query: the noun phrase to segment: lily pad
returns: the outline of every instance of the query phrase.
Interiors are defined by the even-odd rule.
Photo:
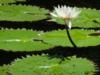
[[[37,35],[41,32],[38,32],[30,30],[24,30],[26,29],[21,30],[17,29],[18,30],[9,30],[5,29],[7,30],[0,30],[0,49],[8,50],[17,51],[35,51],[47,49],[55,46],[48,44],[47,43],[42,41],[42,39]]]
[[[94,73],[96,69],[95,64],[87,59],[81,58],[76,58],[75,56],[66,58],[65,61],[60,60],[62,59],[56,58],[50,58],[47,56],[28,56],[27,58],[17,59],[12,63],[11,64],[10,68],[9,69],[11,74],[14,75],[67,75],[65,74],[72,75],[88,75],[86,74],[90,75],[94,75]],[[62,61],[62,63],[58,63],[61,61]]]
[[[32,6],[28,5],[29,6],[25,5],[2,5],[4,6],[0,6],[0,20],[3,21],[36,21],[40,20],[45,19],[49,16],[46,15],[48,12],[49,11],[43,8],[40,8],[36,6]]]

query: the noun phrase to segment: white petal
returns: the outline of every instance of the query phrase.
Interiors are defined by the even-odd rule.
[[[72,17],[73,18],[77,17],[80,13],[81,11],[74,7],[71,14],[73,15],[71,15]]]
[[[52,16],[62,18],[67,18],[65,19],[69,18],[72,19],[70,18],[74,18],[78,16],[81,11],[79,10],[75,7],[66,7],[65,5],[63,6],[58,5],[57,7],[54,7],[54,12],[56,13],[50,13]]]
[[[72,28],[72,24],[71,20],[66,20],[66,23],[68,27],[68,29],[71,29]]]
[[[52,13],[49,14],[52,15],[54,17],[58,17],[56,14]]]
[[[63,13],[62,9],[63,8],[58,5],[58,8],[55,8],[55,11],[58,16],[61,17]]]
[[[73,17],[77,17],[81,12],[82,11],[78,11],[74,13],[73,16]]]
[[[69,29],[71,29],[72,25],[71,21],[69,21],[68,24]]]

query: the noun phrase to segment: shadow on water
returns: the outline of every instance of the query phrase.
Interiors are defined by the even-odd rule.
[[[55,57],[59,58],[60,57],[64,57],[76,55],[77,57],[81,57],[89,59],[95,62],[98,66],[100,69],[100,50],[99,52],[100,48],[100,45],[96,46],[82,47],[76,48],[76,49],[72,47],[59,47],[61,46],[50,49],[41,51],[37,51],[25,52],[16,52],[8,51],[0,50],[0,65],[7,64],[11,63],[13,61],[17,58],[21,58],[22,56],[25,57],[28,55],[32,55],[32,54],[36,55],[40,55],[44,53],[49,55],[51,59],[52,58]]]
[[[78,57],[81,57],[89,59],[95,62],[98,66],[100,69],[100,45],[96,46],[84,47],[82,47],[74,49],[75,48],[69,47],[57,47],[50,49],[41,51],[25,52],[15,52],[0,50],[0,65],[7,64],[11,63],[13,61],[17,58],[21,58],[22,56],[25,57],[28,55],[32,55],[33,54],[38,55],[36,54],[41,55],[43,53],[47,54],[48,52],[48,55],[52,58],[56,56],[57,58],[61,57],[65,57],[75,55]],[[21,3],[24,4],[26,4],[35,5],[46,8],[52,10],[54,6],[57,6],[58,4],[63,5],[65,4],[69,6],[85,7],[100,9],[100,0],[89,0],[91,1],[87,0],[56,0],[58,1],[54,0],[44,0],[46,1],[40,0],[27,0],[27,4],[26,2]],[[20,29],[24,28],[28,29],[39,30],[48,31],[60,29],[64,29],[65,27],[65,26],[57,24],[58,23],[52,22],[47,22],[44,20],[39,20],[41,21],[31,22],[18,22],[4,21],[0,21],[0,27],[3,28],[9,28],[9,29],[11,28],[16,29],[20,28]],[[96,30],[100,30],[100,28],[87,28],[75,27],[71,28],[74,29],[83,29],[92,30],[90,29]],[[20,4],[20,2],[17,2],[17,4]],[[98,74],[99,75],[100,75],[99,71]]]
[[[55,22],[48,22],[45,20],[39,20],[41,21],[36,21],[32,22],[34,21],[30,22],[26,21],[27,22],[17,22],[5,21],[1,21],[0,24],[1,29],[2,28],[6,28],[10,29],[11,28],[16,29],[20,28],[18,29],[24,29],[22,28],[28,29],[39,30],[48,31],[57,29],[61,28],[62,30],[64,27],[64,26],[56,24]]]
[[[50,22],[46,20],[48,19],[43,19],[45,20],[36,21],[32,22],[34,21],[29,22],[29,21],[22,22],[10,21],[0,21],[0,28],[2,28],[7,29],[5,28],[12,29],[23,29],[23,28],[27,29],[38,30],[49,31],[61,29],[65,29],[65,26],[63,25],[58,24],[55,22]],[[89,28],[85,27],[72,27],[72,29],[79,29],[92,30],[100,30],[100,27],[94,27],[96,28],[88,27]]]
[[[61,57],[59,58],[70,56],[76,55],[77,57],[81,57],[89,59],[93,61],[98,65],[98,66],[100,70],[100,45],[97,46],[83,47],[82,47],[75,49],[71,47],[56,47],[51,49],[40,51],[24,52],[16,52],[8,51],[0,50],[0,66],[4,64],[9,64],[17,58],[21,58],[22,56],[25,57],[28,55],[33,55],[31,54],[38,55],[36,54],[41,55],[43,53],[47,54],[47,52],[51,59],[52,58],[56,56],[57,58]],[[65,4],[69,6],[85,7],[100,9],[100,1],[98,0],[56,0],[58,1],[54,0],[27,0],[27,4],[26,2],[21,3],[24,4],[26,4],[35,5],[46,8],[52,10],[54,6],[57,6],[58,4],[63,5]],[[3,28],[7,28],[11,29],[10,28],[16,29],[20,28],[19,29],[25,28],[28,29],[39,30],[48,31],[60,29],[64,29],[65,27],[65,26],[57,24],[54,22],[47,22],[44,20],[40,20],[42,21],[30,22],[18,22],[4,21],[0,21],[0,27]],[[100,28],[87,28],[75,27],[71,28],[74,29],[85,29],[89,30],[93,29],[96,30],[100,30]],[[98,72],[97,75],[100,75],[100,72]],[[20,2],[17,2],[17,4],[20,4]]]
[[[41,55],[43,53],[47,54],[48,52],[48,55],[52,58],[56,56],[57,58],[61,57],[65,57],[75,55],[78,57],[81,57],[89,59],[93,61],[98,65],[98,66],[100,70],[100,45],[96,46],[85,47],[75,48],[77,49],[70,47],[57,47],[50,49],[41,51],[25,52],[16,52],[8,51],[0,50],[0,66],[4,64],[9,64],[17,58],[21,58],[22,56],[25,57],[28,55],[33,55],[31,54],[38,55],[36,54]],[[44,0],[46,1],[40,0],[27,0],[27,4],[26,2],[22,2],[21,4],[26,4],[35,5],[46,8],[51,10],[52,8],[53,10],[53,6],[57,6],[58,4],[63,5],[65,4],[69,6],[85,7],[88,7],[93,8],[100,9],[100,0],[56,0],[58,1],[54,0]],[[54,22],[49,22],[49,23],[44,20],[40,20],[42,21],[30,22],[18,22],[4,21],[0,21],[0,27],[3,28],[9,28],[9,29],[11,28],[16,29],[20,28],[20,29],[24,28],[28,29],[39,30],[48,31],[60,29],[64,29],[65,27],[65,26],[57,24]],[[75,27],[71,28],[74,29],[85,29],[89,30],[93,29],[95,30],[99,30],[100,28],[87,28]],[[98,72],[97,75],[100,75],[100,72]],[[17,2],[17,4],[20,4],[20,2]]]
[[[27,0],[27,2],[17,2],[17,4],[21,4],[19,3],[24,4],[30,5],[28,4],[33,5],[34,5],[38,6],[49,9],[53,9],[53,7],[58,5],[58,4],[62,5],[66,4],[64,5],[73,6],[82,7],[93,8],[100,9],[100,0]]]

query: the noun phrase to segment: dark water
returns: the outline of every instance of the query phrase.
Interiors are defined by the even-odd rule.
[[[48,53],[50,57],[55,57],[56,54],[56,57],[65,57],[75,55],[78,57],[81,57],[89,59],[94,62],[98,65],[98,68],[100,68],[100,63],[99,65],[100,61],[100,45],[96,46],[82,47],[78,48],[80,47],[76,48],[68,47],[54,47],[56,48],[41,51],[25,52],[15,52],[0,50],[0,65],[7,64],[11,63],[14,59],[19,58],[21,58],[22,56],[26,57],[24,56],[29,55],[35,54],[36,56],[37,54],[41,55],[42,53],[46,53],[46,54]],[[0,26],[3,28],[9,28],[9,29],[11,28],[16,29],[20,28],[21,30],[22,28],[29,29],[37,30],[50,31],[59,29],[63,29],[66,28],[62,25],[59,25],[53,22],[47,22],[44,20],[40,20],[42,21],[32,22],[18,22],[2,21],[0,22]],[[88,30],[92,30],[90,29],[95,30],[100,30],[100,28],[84,28],[85,29]],[[83,28],[82,28],[78,27],[75,27],[71,29],[83,29]],[[96,74],[97,75],[99,75],[100,74],[99,70]]]
[[[77,55],[75,56],[80,57],[86,58],[94,62],[94,64],[95,62],[98,67],[99,70],[100,68],[100,50],[99,52],[100,48],[100,45],[97,46],[83,47],[78,48],[66,47],[62,47],[58,46],[60,47],[54,47],[56,48],[41,51],[26,52],[14,52],[8,51],[0,50],[0,65],[7,64],[9,64],[17,58],[21,58],[22,56],[26,57],[26,55],[33,55],[31,54],[38,55],[42,55],[40,54],[44,53],[49,55],[49,57],[54,58],[52,57],[63,58],[69,56]],[[96,72],[96,75],[99,75],[100,73],[100,71]]]
[[[97,64],[100,69],[100,45],[97,46],[84,47],[76,48],[77,49],[70,47],[54,47],[56,48],[41,51],[29,52],[10,52],[2,50],[0,50],[0,65],[7,64],[11,63],[13,60],[19,57],[20,59],[23,55],[25,57],[28,53],[28,55],[37,54],[41,55],[43,53],[48,53],[50,57],[55,57],[56,54],[56,57],[59,57],[58,55],[60,55],[60,57],[73,56],[71,55],[76,55],[78,57],[83,57],[91,60]],[[53,6],[57,6],[58,4],[62,5],[60,4],[65,4],[69,6],[69,5],[72,6],[84,7],[88,7],[93,8],[100,9],[100,0],[56,0],[58,1],[54,0],[26,0],[29,2],[25,3],[27,2],[24,3],[24,2],[21,4],[26,4],[35,5],[46,8],[51,9],[53,9]],[[23,28],[37,30],[41,30],[48,31],[60,29],[64,29],[66,27],[57,24],[53,22],[47,22],[44,20],[40,20],[42,21],[30,22],[16,22],[4,21],[0,21],[0,27],[7,28],[11,29],[10,28],[16,29],[18,28],[22,29]],[[96,30],[100,30],[100,28],[85,28],[75,27],[71,29],[83,29],[92,30],[90,29]],[[96,75],[100,75],[100,74],[99,70],[96,74]],[[16,3],[19,4],[19,2]]]
[[[84,7],[93,8],[100,9],[100,0],[27,0],[27,2],[21,4],[28,4],[35,5],[43,7],[50,9],[54,8],[53,7],[53,6],[57,6],[58,4],[62,5],[66,4],[65,5],[71,6]],[[18,4],[21,2],[16,3]]]

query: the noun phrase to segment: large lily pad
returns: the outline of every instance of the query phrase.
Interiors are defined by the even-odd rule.
[[[3,21],[35,21],[45,19],[47,18],[47,15],[46,15],[48,12],[49,11],[43,8],[40,8],[36,6],[32,6],[28,5],[29,6],[25,5],[2,5],[4,6],[0,6],[0,20]]]
[[[8,50],[17,51],[34,51],[47,49],[57,46],[61,46],[65,47],[69,46],[72,47],[72,46],[68,38],[65,30],[57,30],[49,32],[45,32],[45,33],[41,31],[40,31],[24,30],[26,29],[21,30],[19,29],[15,30],[3,29],[5,30],[0,30],[0,49]],[[74,29],[76,30],[69,30],[70,32],[70,34],[73,40],[78,47],[82,47],[93,46],[100,45],[100,35],[95,36],[93,35],[89,35],[95,32],[97,31],[89,30],[80,30]]]
[[[10,68],[9,68],[11,75],[67,75],[65,74],[70,75],[88,75],[86,74],[91,75],[93,75],[96,69],[96,68],[93,62],[90,61],[86,59],[82,58],[76,58],[75,56],[66,58],[65,61],[60,60],[62,59],[56,58],[50,58],[47,56],[29,56],[26,58],[18,59],[12,63],[11,64]],[[62,62],[62,63],[59,62],[63,61]]]

